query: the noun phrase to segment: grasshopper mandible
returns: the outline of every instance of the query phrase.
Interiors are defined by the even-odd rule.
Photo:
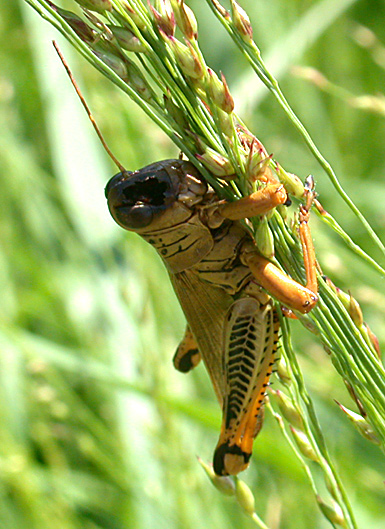
[[[284,186],[272,177],[256,192],[235,202],[222,203],[191,162],[179,160],[164,160],[134,172],[123,171],[114,176],[108,183],[105,190],[109,209],[114,220],[125,229],[138,233],[158,251],[168,270],[171,281],[188,323],[185,335],[174,357],[174,366],[183,373],[191,370],[202,358],[208,371],[223,412],[221,432],[214,454],[214,471],[219,475],[236,475],[248,466],[254,439],[262,426],[264,397],[273,366],[278,342],[279,320],[271,295],[286,307],[306,314],[317,302],[316,260],[308,222],[314,191],[307,189],[307,203],[301,206],[299,217],[299,233],[303,251],[306,276],[306,287],[295,281],[260,254],[251,236],[240,220],[267,213],[279,204],[288,204],[288,196]]]

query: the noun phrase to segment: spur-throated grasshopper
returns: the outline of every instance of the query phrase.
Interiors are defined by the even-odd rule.
[[[221,432],[214,456],[214,470],[219,475],[237,474],[248,466],[254,439],[262,427],[264,394],[271,374],[278,342],[279,320],[270,294],[286,307],[306,314],[317,302],[316,260],[308,222],[309,212],[314,196],[311,186],[307,189],[307,204],[300,207],[299,230],[307,281],[306,287],[293,280],[268,260],[260,255],[251,235],[239,221],[250,217],[266,214],[278,205],[289,203],[286,189],[268,171],[260,180],[265,186],[254,193],[235,202],[224,203],[208,185],[192,163],[180,160],[168,160],[155,163],[135,172],[126,171],[109,149],[94,119],[61,52],[54,42],[55,48],[86,111],[105,149],[121,171],[108,182],[105,190],[110,212],[117,223],[127,230],[136,232],[156,248],[168,269],[172,283],[188,323],[185,335],[174,357],[174,366],[184,373],[197,365],[202,356],[223,411]]]
[[[237,474],[248,466],[254,440],[262,425],[264,395],[272,369],[278,341],[279,321],[270,294],[286,307],[305,313],[311,310],[317,301],[317,285],[314,250],[308,225],[309,211],[313,195],[309,189],[307,204],[300,208],[299,232],[303,250],[307,282],[306,287],[293,280],[260,254],[249,232],[239,221],[249,217],[265,214],[278,205],[287,203],[288,197],[283,185],[271,177],[260,190],[235,202],[223,203],[190,162],[179,160],[167,160],[152,164],[136,172],[122,172],[113,177],[106,186],[106,195],[110,212],[117,223],[127,230],[137,232],[159,252],[169,272],[172,283],[188,322],[186,333],[174,357],[174,366],[185,373],[196,366],[202,356],[223,411],[221,432],[214,456],[214,470],[219,475]]]

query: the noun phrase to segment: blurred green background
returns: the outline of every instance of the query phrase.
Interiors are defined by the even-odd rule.
[[[184,328],[184,319],[159,258],[140,238],[119,229],[108,215],[103,187],[115,169],[102,149],[50,43],[56,37],[114,154],[130,169],[137,169],[159,159],[178,156],[177,150],[127,98],[90,67],[22,0],[0,3],[0,279],[1,283],[0,326],[0,529],[145,529],[154,527],[171,529],[253,527],[233,500],[221,495],[208,481],[195,457],[210,461],[220,425],[220,412],[203,366],[187,377],[175,372],[170,362]],[[242,1],[253,22],[256,39],[289,100],[336,171],[342,183],[383,240],[385,223],[385,101],[385,2],[381,0],[247,0]],[[199,21],[201,44],[209,66],[226,74],[240,116],[286,169],[302,176],[314,173],[321,201],[358,244],[384,264],[363,229],[347,209],[271,97],[265,91],[203,1],[190,1]],[[334,398],[353,408],[343,384],[317,340],[294,321],[295,346],[331,452],[346,487],[360,528],[381,529],[385,522],[384,460],[380,450],[360,437],[334,404]],[[306,477],[270,415],[256,443],[251,468],[241,476],[255,493],[257,511],[272,529],[320,529],[330,526],[320,515]],[[381,342],[385,342],[383,279],[346,249],[331,231],[312,219],[317,254],[325,273],[344,290],[350,289],[363,307],[365,318]],[[329,94],[300,76],[293,66],[310,66],[321,71],[338,89]],[[69,0],[59,5],[73,10]]]

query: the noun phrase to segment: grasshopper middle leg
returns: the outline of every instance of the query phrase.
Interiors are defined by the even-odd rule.
[[[198,346],[189,326],[187,324],[184,336],[177,349],[174,355],[173,360],[174,367],[179,371],[185,373],[190,371],[197,366],[201,359],[201,355],[199,351]]]

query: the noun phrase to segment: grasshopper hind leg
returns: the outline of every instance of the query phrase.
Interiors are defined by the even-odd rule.
[[[181,372],[186,373],[190,371],[198,365],[201,359],[201,356],[195,339],[188,325],[187,325],[184,336],[175,353],[173,359],[173,364],[176,369]]]
[[[252,451],[252,447],[254,439],[261,429],[263,420],[263,404],[266,388],[273,368],[278,339],[279,321],[271,300],[263,305],[258,299],[247,297],[238,300],[231,306],[226,320],[224,346],[225,350],[224,357],[225,386],[226,392],[223,409],[223,417],[220,437],[215,451],[213,465],[217,475],[235,475],[247,468]]]

